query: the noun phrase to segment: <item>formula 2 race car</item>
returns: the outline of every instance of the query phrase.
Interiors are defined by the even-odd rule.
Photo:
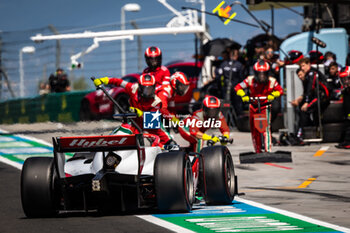
[[[126,135],[120,127],[116,135],[73,137],[59,137],[53,138],[54,148],[54,158],[44,157],[33,157],[26,160],[23,166],[21,177],[21,189],[22,207],[27,217],[46,217],[56,215],[59,211],[80,210],[98,210],[110,213],[121,211],[134,210],[140,208],[156,208],[163,211],[189,212],[195,200],[196,193],[204,197],[207,204],[231,204],[234,196],[237,191],[233,163],[229,150],[223,146],[204,147],[201,153],[194,154],[186,153],[180,150],[167,150],[163,151],[157,146],[144,146],[144,137],[149,137],[149,134],[136,134]],[[75,152],[74,156],[66,161],[65,152]]]
[[[127,122],[134,122],[132,118],[136,116],[136,114],[120,114],[124,123],[114,131],[112,135],[100,136],[58,137],[53,138],[54,157],[36,157],[28,158],[23,165],[21,177],[21,196],[23,210],[27,217],[44,217],[53,216],[61,211],[80,210],[86,211],[93,210],[111,213],[146,208],[157,209],[161,211],[180,212],[189,212],[198,195],[202,196],[207,204],[231,204],[235,194],[237,194],[237,179],[235,175],[233,162],[229,150],[223,146],[214,146],[203,148],[200,153],[193,153],[182,151],[178,146],[170,146],[163,151],[158,145],[159,141],[159,136],[142,132],[135,122],[132,128]],[[151,139],[152,145],[146,147],[144,138]],[[66,155],[70,152],[75,152],[73,156],[66,161]],[[137,127],[138,131],[130,130]]]

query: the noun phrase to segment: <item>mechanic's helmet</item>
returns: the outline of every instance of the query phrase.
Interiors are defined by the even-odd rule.
[[[217,97],[213,96],[206,96],[203,101],[203,110],[204,118],[208,119],[209,118],[218,118],[220,110],[221,105],[220,101]]]
[[[344,88],[349,88],[350,86],[350,67],[346,66],[348,67],[344,70],[346,71],[341,72],[339,75],[341,83]]]
[[[161,66],[162,60],[162,54],[161,50],[157,47],[153,46],[149,47],[148,47],[145,52],[145,59],[148,66],[152,69],[154,69]]]
[[[346,71],[350,73],[350,66],[345,66],[344,71]]]
[[[289,62],[289,64],[297,64],[300,59],[304,57],[302,52],[297,50],[292,50],[288,52]]]
[[[268,73],[270,69],[270,65],[264,60],[259,60],[254,64],[254,68],[255,78],[258,83],[266,83],[268,80]]]
[[[139,82],[139,86],[138,91],[140,96],[144,98],[153,98],[155,94],[155,78],[153,75],[149,74],[142,74],[140,77]]]
[[[190,84],[186,76],[183,72],[178,72],[180,71],[176,72],[170,77],[170,82],[172,87],[178,95],[182,96],[186,94],[189,88]]]
[[[309,53],[310,62],[311,64],[315,64],[319,63],[319,64],[323,62],[324,58],[323,54],[320,51],[312,50]]]

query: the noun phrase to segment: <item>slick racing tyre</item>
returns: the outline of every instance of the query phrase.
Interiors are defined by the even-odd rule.
[[[26,159],[23,165],[21,176],[21,195],[22,207],[26,216],[30,218],[41,217],[50,217],[56,215],[58,211],[58,202],[59,198],[55,194],[55,182],[57,179],[53,164],[53,158],[43,157],[33,157]]]
[[[332,123],[324,124],[322,130],[323,128],[323,142],[340,142],[341,140],[342,133],[344,126],[345,125],[341,122],[339,123]]]
[[[340,123],[344,120],[344,116],[343,103],[341,102],[331,102],[324,112],[323,115],[322,123],[324,124],[333,123]]]
[[[158,154],[155,161],[154,171],[155,187],[158,209],[162,211],[173,212],[188,212],[191,210],[192,204],[194,200],[194,186],[192,168],[191,163],[187,155],[183,152],[177,151],[173,151],[175,152],[170,152]]]
[[[234,167],[231,155],[227,147],[223,146],[212,146],[203,148],[200,153],[203,155],[204,165],[204,178],[206,186],[206,204],[231,204],[233,199],[236,192],[236,180],[235,176]]]

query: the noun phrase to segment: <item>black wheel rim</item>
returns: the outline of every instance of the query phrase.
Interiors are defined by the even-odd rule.
[[[190,204],[191,206],[194,201],[194,193],[193,178],[191,162],[188,159],[185,163],[184,173],[185,177],[184,176],[185,185],[186,199],[187,199],[189,204]]]
[[[230,158],[228,154],[226,154],[225,163],[225,177],[226,191],[230,198],[232,199],[233,195],[234,197],[235,189],[235,177],[233,163],[232,159]]]

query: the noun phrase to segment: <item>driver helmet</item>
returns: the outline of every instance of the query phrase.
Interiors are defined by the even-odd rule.
[[[297,64],[300,59],[304,57],[302,52],[297,50],[292,50],[288,52],[289,60],[289,64]]]
[[[254,64],[254,68],[255,78],[258,83],[266,83],[268,80],[268,73],[270,69],[270,65],[264,60],[260,60]]]
[[[178,72],[180,71],[176,72],[170,77],[170,83],[173,89],[175,90],[176,94],[182,96],[186,94],[189,88],[190,84],[186,76],[183,72]]]
[[[148,74],[142,74],[140,77],[139,81],[139,85],[138,92],[140,96],[147,99],[152,98],[155,96],[155,78],[153,75],[146,73]]]
[[[203,101],[203,108],[202,106],[204,118],[208,119],[209,118],[218,118],[220,110],[221,105],[220,101],[217,97],[213,96],[206,96]]]
[[[144,53],[145,59],[147,64],[152,70],[158,68],[156,67],[160,67],[162,62],[162,54],[161,50],[157,47],[153,46],[146,48],[145,55]]]

